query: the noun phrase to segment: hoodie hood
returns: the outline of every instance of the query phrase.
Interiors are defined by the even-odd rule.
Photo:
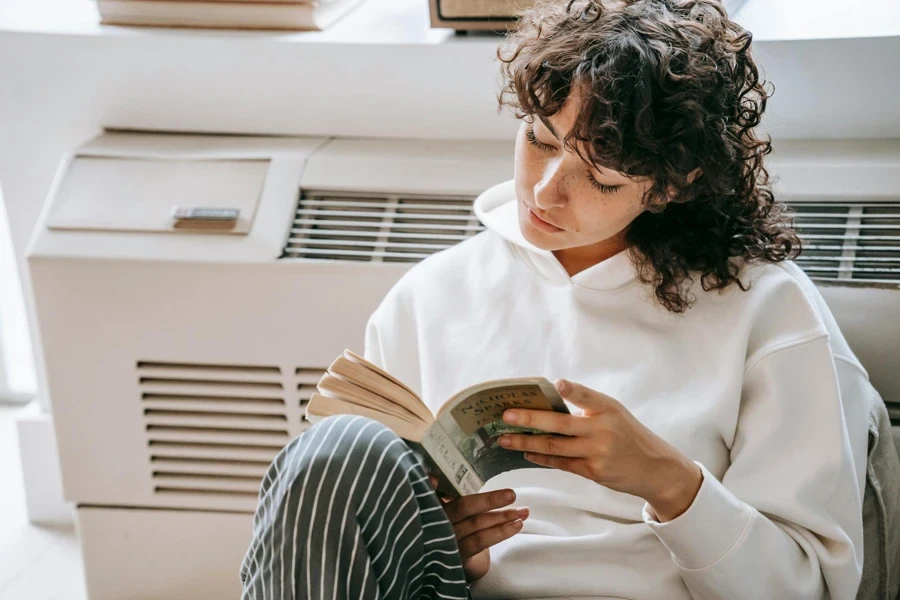
[[[535,246],[526,240],[521,231],[519,223],[514,179],[493,186],[484,192],[475,200],[474,211],[478,219],[489,229],[510,243],[526,264],[537,273],[555,285],[566,286],[571,285],[601,291],[613,290],[622,287],[636,279],[636,270],[627,252],[624,251],[608,259],[570,277],[553,253]]]

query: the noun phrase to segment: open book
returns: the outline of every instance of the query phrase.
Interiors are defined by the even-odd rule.
[[[515,407],[550,410],[567,413],[568,409],[553,384],[543,377],[520,378],[489,381],[462,390],[446,401],[435,416],[420,398],[409,387],[375,365],[346,349],[332,364],[318,384],[319,394],[313,394],[306,411],[308,420],[314,421],[322,417],[341,414],[361,415],[383,423],[405,440],[424,462],[427,470],[439,479],[438,491],[451,496],[465,495],[478,492],[487,480],[498,474],[515,469],[542,467],[525,459],[523,452],[504,449],[498,445],[498,437],[505,433],[540,433],[535,429],[510,425],[501,420],[504,410]]]

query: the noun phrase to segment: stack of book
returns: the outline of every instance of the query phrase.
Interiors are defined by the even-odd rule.
[[[463,31],[470,30],[483,30],[503,32],[513,27],[519,15],[534,4],[534,0],[430,0],[431,26],[437,28],[450,28]]]
[[[450,28],[463,31],[472,30],[485,30],[503,32],[515,27],[518,17],[526,10],[532,7],[536,0],[430,0],[431,27],[440,28]],[[747,0],[723,0],[729,15],[733,17]]]
[[[354,8],[363,0],[131,0],[97,0],[102,24],[172,27],[246,29],[300,30],[323,30]]]

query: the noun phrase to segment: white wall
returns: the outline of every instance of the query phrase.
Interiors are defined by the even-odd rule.
[[[10,234],[7,217],[0,187],[0,402],[13,402],[18,403],[27,401],[36,392],[36,378],[32,356],[32,349],[28,329],[27,320],[12,240]]]

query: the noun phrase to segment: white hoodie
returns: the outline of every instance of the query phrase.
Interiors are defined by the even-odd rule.
[[[519,232],[513,181],[493,187],[476,200],[476,214],[490,230],[415,265],[390,292],[370,320],[366,334],[366,355],[413,387],[434,410],[461,388],[489,379],[533,375],[569,379],[618,398],[642,423],[700,465],[705,479],[690,509],[669,523],[657,523],[642,498],[617,492],[560,470],[526,469],[503,474],[488,482],[486,490],[512,486],[518,495],[515,505],[532,508],[521,532],[491,549],[490,572],[471,586],[474,598],[615,598],[670,600],[695,598],[739,600],[855,598],[862,567],[861,501],[865,474],[869,386],[867,375],[847,345],[815,287],[798,267],[790,263],[744,267],[741,278],[753,287],[745,293],[733,285],[721,293],[696,290],[697,302],[685,315],[674,315],[655,303],[650,288],[640,283],[625,252],[570,277],[553,255],[528,243]]]

